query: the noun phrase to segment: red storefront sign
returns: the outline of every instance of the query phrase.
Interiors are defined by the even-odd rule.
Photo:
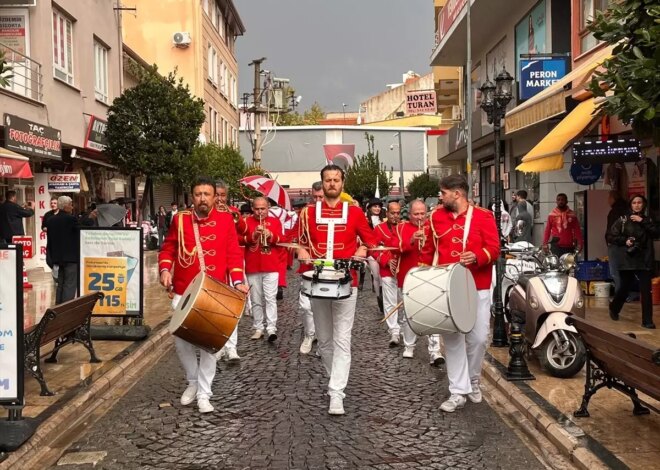
[[[436,41],[439,44],[445,36],[467,3],[467,0],[449,0],[441,10],[438,16],[438,27]]]
[[[12,236],[12,242],[16,244],[22,244],[23,258],[28,259],[32,258],[34,254],[33,245],[33,240],[32,236]]]
[[[18,155],[6,150],[7,149],[0,148],[0,177],[15,178],[32,178],[33,176],[29,164],[29,159]]]

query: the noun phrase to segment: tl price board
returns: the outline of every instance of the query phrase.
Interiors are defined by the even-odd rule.
[[[101,291],[105,296],[99,300],[93,311],[96,314],[110,315],[123,314],[126,310],[126,297],[128,278],[127,260],[123,257],[87,257],[84,261],[84,268],[85,292],[94,292]]]

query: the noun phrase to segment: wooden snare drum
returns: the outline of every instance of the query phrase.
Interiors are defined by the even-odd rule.
[[[219,351],[230,337],[243,313],[246,302],[246,294],[215,279],[201,272],[195,277],[181,297],[175,308],[169,326],[169,330],[172,334],[213,354]]]

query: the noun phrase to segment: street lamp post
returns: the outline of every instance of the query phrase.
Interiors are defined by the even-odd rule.
[[[401,193],[401,199],[404,200],[405,198],[404,178],[403,167],[403,155],[402,151],[401,132],[398,132],[394,135],[398,137],[399,164],[400,175],[399,180],[399,185]]]
[[[502,240],[501,217],[502,193],[500,169],[501,153],[501,120],[505,114],[507,105],[512,98],[512,85],[513,79],[509,73],[503,68],[495,79],[495,86],[489,79],[481,86],[482,98],[481,108],[487,115],[489,123],[493,125],[494,134],[495,170],[495,204],[494,213],[499,239]],[[502,252],[500,251],[496,264],[496,282],[493,295],[492,313],[494,314],[494,327],[492,343],[493,347],[506,347],[508,342],[505,327],[504,308],[501,289],[503,272]]]

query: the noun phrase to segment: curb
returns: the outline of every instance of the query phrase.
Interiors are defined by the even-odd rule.
[[[34,434],[17,450],[11,453],[7,459],[0,463],[0,469],[9,469],[14,465],[18,468],[35,468],[32,464],[51,450],[50,445],[56,440],[74,423],[89,416],[97,408],[99,399],[109,390],[122,379],[150,365],[147,360],[151,355],[160,351],[170,338],[167,327],[162,327],[156,331],[125,358],[66,403],[62,403],[62,408],[40,424]]]
[[[533,425],[534,429],[528,429],[523,426],[519,427],[526,435],[540,445],[534,431],[538,432],[547,439],[566,457],[578,468],[585,470],[606,470],[610,468],[590,450],[582,445],[580,441],[568,432],[550,416],[520,390],[514,383],[507,381],[497,368],[485,360],[482,371],[484,378],[497,390],[506,397],[511,404]]]

